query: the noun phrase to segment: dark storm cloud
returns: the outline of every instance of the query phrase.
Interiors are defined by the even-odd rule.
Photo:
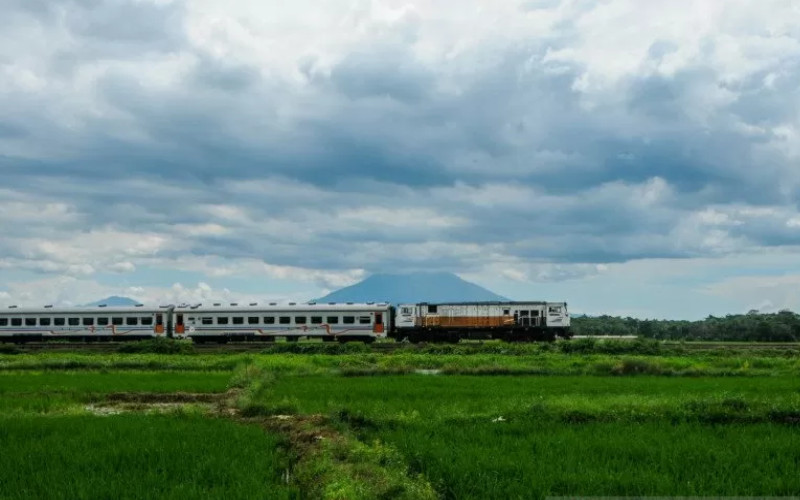
[[[159,255],[218,255],[230,258],[260,258],[274,264],[327,269],[405,267],[455,270],[478,263],[488,254],[531,261],[612,262],[651,257],[685,257],[729,251],[734,242],[771,246],[798,244],[798,228],[786,222],[794,213],[778,213],[766,223],[749,219],[721,228],[694,218],[707,207],[731,204],[767,207],[798,202],[798,177],[777,127],[797,123],[800,69],[796,52],[779,58],[741,79],[725,78],[714,65],[695,60],[672,72],[644,70],[619,78],[608,90],[583,91],[580,84],[591,72],[586,62],[557,60],[552,53],[578,47],[577,28],[566,23],[550,35],[490,43],[430,62],[411,50],[420,34],[413,24],[400,34],[380,31],[373,43],[358,44],[326,62],[303,53],[287,76],[265,62],[228,50],[220,53],[187,35],[187,5],[95,1],[11,5],[35,21],[30,28],[63,33],[75,43],[41,54],[50,64],[33,78],[16,68],[12,75],[20,81],[0,102],[3,181],[41,201],[65,200],[78,214],[63,228],[78,231],[93,227],[168,234],[186,225],[178,246]],[[661,64],[680,50],[679,43],[664,40],[650,43],[643,66]],[[712,229],[726,233],[718,248],[705,240]],[[548,1],[527,3],[533,12],[557,7]],[[26,253],[22,244],[3,252],[22,258]],[[33,230],[15,228],[21,238],[43,235]],[[262,187],[262,191],[242,189],[242,184]]]

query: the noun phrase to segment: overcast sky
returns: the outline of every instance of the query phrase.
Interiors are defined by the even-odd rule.
[[[695,318],[750,310],[800,309],[800,2],[793,0],[544,0],[330,1],[0,0],[0,228],[0,304],[79,304],[117,293],[148,302],[186,300],[309,299],[377,272],[450,271],[513,299],[567,300],[573,311],[654,317]]]

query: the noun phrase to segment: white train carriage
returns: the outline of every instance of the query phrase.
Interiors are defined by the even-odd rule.
[[[22,342],[62,338],[76,340],[121,340],[167,336],[171,307],[149,307],[139,306],[125,307],[57,308],[50,306],[39,308],[20,308],[12,306],[4,310],[0,310],[0,341]]]
[[[174,310],[174,335],[179,338],[188,337],[197,342],[209,341],[250,340],[272,341],[281,336],[288,341],[295,341],[301,338],[320,338],[326,341],[337,341],[359,340],[369,342],[385,337],[391,329],[391,306],[385,303],[347,304],[330,303],[324,304],[313,303],[280,305],[276,303],[261,305],[254,303],[244,306],[236,304],[224,305],[219,303],[211,305],[178,306]]]
[[[568,338],[569,334],[570,320],[566,303],[537,301],[519,302],[503,302],[424,303],[410,304],[401,304],[396,307],[394,324],[396,329],[394,336],[399,339],[406,338],[412,341],[425,340],[457,341],[462,338],[517,340],[553,340],[558,336]]]

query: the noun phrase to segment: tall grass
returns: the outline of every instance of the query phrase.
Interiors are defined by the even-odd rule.
[[[711,377],[681,378],[650,376],[625,377],[601,376],[501,377],[409,375],[349,378],[324,376],[280,377],[266,380],[259,393],[268,401],[292,401],[289,412],[326,415],[345,432],[352,432],[367,443],[384,442],[401,452],[412,474],[421,472],[443,498],[539,498],[550,495],[784,495],[800,491],[800,477],[795,472],[800,455],[800,383],[792,377],[728,378]],[[258,393],[252,403],[258,405]]]
[[[5,499],[89,499],[104,498],[127,499],[156,498],[179,499],[296,498],[299,494],[294,488],[284,485],[281,477],[288,464],[281,454],[282,441],[255,427],[243,426],[232,422],[191,416],[146,416],[129,414],[106,417],[44,417],[0,420],[0,496]]]
[[[800,488],[797,464],[800,459],[800,434],[793,428],[771,424],[713,426],[701,424],[627,423],[548,423],[545,427],[537,421],[494,422],[485,421],[442,424],[436,421],[423,421],[370,432],[395,446],[403,453],[412,469],[425,474],[443,497],[449,499],[479,499],[540,498],[551,496],[766,496],[796,495]]]

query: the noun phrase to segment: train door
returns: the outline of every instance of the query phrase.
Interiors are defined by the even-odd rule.
[[[158,312],[160,313],[156,313],[154,332],[158,335],[160,335],[164,333],[164,322],[163,313]]]
[[[183,313],[176,313],[175,318],[175,333],[178,335],[183,335],[185,332],[184,316]]]
[[[385,329],[384,330],[383,313],[381,312],[376,312],[374,316],[373,333],[377,333],[379,334],[384,333]]]

